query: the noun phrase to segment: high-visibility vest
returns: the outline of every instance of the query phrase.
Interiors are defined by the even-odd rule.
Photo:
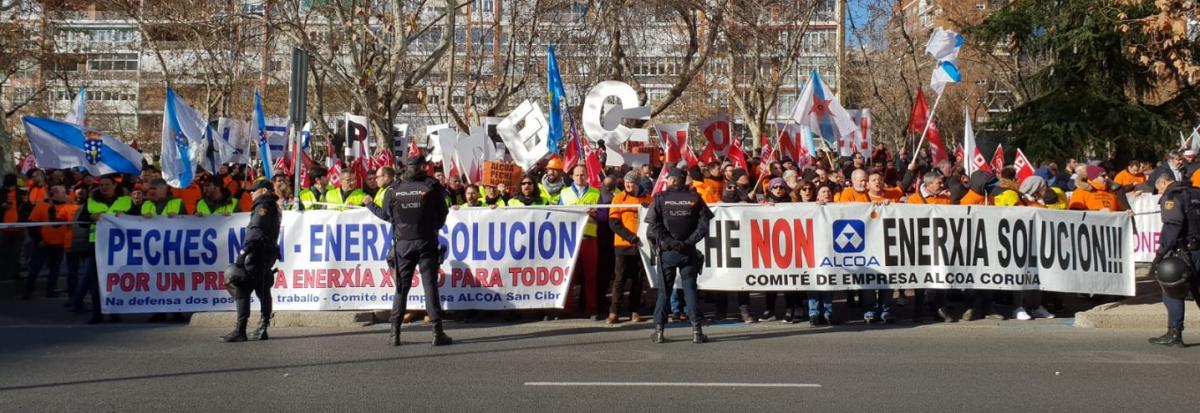
[[[237,206],[238,204],[236,200],[227,200],[226,204],[220,205],[215,208],[209,205],[207,201],[203,199],[197,202],[194,215],[201,216],[205,216],[217,214],[231,214],[237,211]]]
[[[565,192],[569,189],[569,185],[563,186],[558,194],[551,195],[547,189],[543,184],[539,183],[538,186],[542,198],[546,205],[558,205],[564,192]]]
[[[340,188],[333,188],[325,194],[325,203],[334,204],[358,206],[364,206],[366,194],[360,189],[356,189],[347,196],[344,196]],[[344,207],[332,207],[333,210],[345,210],[349,208]]]
[[[322,206],[313,204],[319,201],[314,191],[307,188],[303,188],[299,193],[298,197],[300,201],[304,203],[304,209],[308,210],[311,209],[320,209]]]
[[[383,207],[383,202],[385,194],[387,187],[382,187],[377,190],[376,194],[373,199],[373,203],[374,203],[376,207],[381,208]]]
[[[88,198],[87,210],[88,214],[103,214],[128,213],[132,208],[132,198],[128,196],[120,196],[114,200],[111,204],[107,204],[100,202],[93,198]],[[96,222],[94,220],[89,227],[89,242],[95,243]]]
[[[574,187],[568,186],[563,188],[560,194],[560,203],[565,206],[578,205],[595,205],[599,203],[600,193],[598,189],[589,186],[581,196],[576,194]],[[590,237],[595,237],[597,234],[597,225],[594,219],[589,217],[588,222],[585,227],[584,235]]]
[[[167,201],[162,211],[158,211],[156,202],[149,200],[145,200],[142,205],[140,213],[143,216],[151,217],[163,215],[180,215],[182,210],[182,199],[174,198]]]

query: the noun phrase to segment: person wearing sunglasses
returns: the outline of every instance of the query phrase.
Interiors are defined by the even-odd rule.
[[[781,319],[774,310],[778,295],[778,291],[768,291],[764,293],[765,303],[765,309],[759,320],[764,322],[779,321],[790,323],[802,321],[803,315],[807,313],[801,307],[804,298],[799,291],[788,291],[783,293],[785,310]],[[771,205],[791,203],[792,198],[790,189],[783,178],[774,178],[769,181],[766,194],[763,203]]]
[[[535,178],[529,175],[525,175],[520,181],[518,185],[518,189],[514,195],[505,202],[506,206],[531,206],[546,205],[545,199],[540,194]]]

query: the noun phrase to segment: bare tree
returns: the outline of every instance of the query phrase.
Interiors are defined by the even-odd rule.
[[[809,24],[823,2],[807,0],[754,0],[741,2],[731,10],[723,41],[725,45],[721,58],[731,90],[729,94],[737,113],[744,120],[753,137],[764,136],[772,112],[776,109],[781,87],[798,84],[800,56]]]
[[[323,72],[325,87],[336,87],[345,91],[354,110],[366,114],[372,123],[374,136],[380,147],[390,147],[393,120],[405,105],[417,102],[422,80],[434,69],[455,41],[455,22],[461,6],[458,0],[448,0],[444,2],[392,0],[388,1],[346,1],[314,3],[298,0],[276,2],[269,20],[272,27],[291,44],[308,51],[315,69]]]

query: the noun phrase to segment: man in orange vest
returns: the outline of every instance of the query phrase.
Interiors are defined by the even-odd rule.
[[[867,192],[868,175],[865,170],[859,169],[855,169],[851,175],[851,186],[846,188],[839,194],[835,198],[835,202],[840,203],[871,202],[871,198]]]
[[[57,297],[56,286],[64,251],[65,240],[62,226],[48,226],[30,227],[27,232],[34,245],[33,254],[30,259],[28,276],[24,293],[23,299],[29,300],[36,288],[36,280],[43,267],[48,267],[47,283],[45,295],[49,298]],[[63,208],[67,199],[67,194],[64,186],[52,186],[49,193],[50,202],[43,200],[35,200],[28,218],[28,222],[46,223],[60,221],[60,216],[58,208]]]
[[[618,323],[618,314],[624,291],[624,285],[627,280],[630,284],[629,303],[632,322],[639,322],[645,275],[638,248],[641,241],[637,235],[639,206],[647,206],[651,199],[643,193],[642,189],[638,183],[640,178],[636,171],[630,171],[625,176],[623,187],[624,191],[615,195],[611,203],[615,205],[630,205],[634,207],[622,208],[611,208],[609,214],[609,225],[614,234],[615,260],[614,276],[611,285],[611,302],[607,323],[612,324]]]

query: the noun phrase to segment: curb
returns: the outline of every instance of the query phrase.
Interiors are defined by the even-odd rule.
[[[1161,302],[1159,294],[1147,294],[1118,302],[1099,305],[1090,310],[1076,313],[1075,318],[1075,327],[1082,328],[1146,329],[1165,329],[1167,322],[1167,314],[1165,306]],[[1186,308],[1192,306],[1192,300],[1187,300],[1185,304],[1185,316],[1184,325],[1185,329],[1193,329],[1200,328],[1200,312],[1195,308]]]
[[[377,322],[386,322],[390,314],[390,310],[379,310],[375,311],[275,311],[272,323],[272,327],[360,327],[373,324]],[[189,326],[194,327],[228,327],[236,323],[236,313],[231,311],[225,312],[212,312],[196,313],[192,315]],[[250,324],[257,323],[260,318],[260,312],[252,311],[250,318]]]

